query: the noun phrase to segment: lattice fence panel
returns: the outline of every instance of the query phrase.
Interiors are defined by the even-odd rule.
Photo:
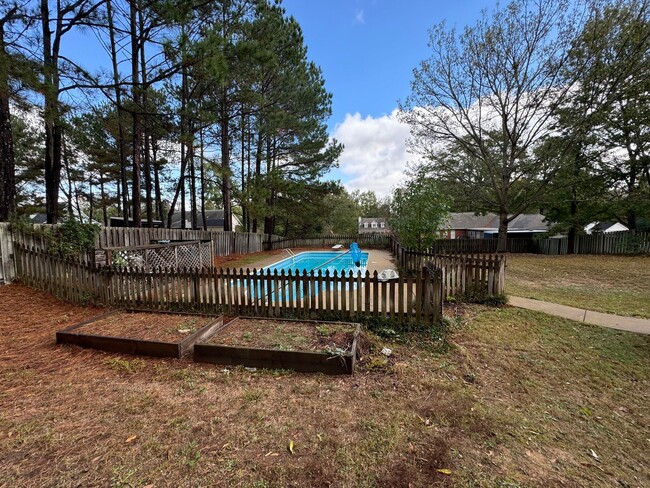
[[[158,245],[146,247],[114,249],[110,250],[111,256],[109,265],[118,266],[130,269],[143,269],[149,272],[159,269],[197,269],[211,266],[212,252],[210,242],[189,242],[185,243],[174,243],[162,246]]]
[[[147,264],[150,269],[177,268],[176,257],[176,252],[177,246],[171,246],[173,247],[168,247],[149,249],[146,250],[147,254]]]
[[[200,247],[196,245],[190,246],[192,245],[182,245],[176,247],[177,257],[177,267],[182,269],[185,268],[197,268],[201,267],[201,260]]]

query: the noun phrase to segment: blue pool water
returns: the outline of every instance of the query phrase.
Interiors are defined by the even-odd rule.
[[[257,274],[266,275],[276,275],[284,271],[285,275],[297,276],[296,275],[304,276],[313,270],[315,276],[326,276],[326,271],[331,278],[335,271],[338,277],[349,277],[351,272],[354,277],[365,276],[368,260],[368,252],[361,253],[360,266],[356,266],[349,252],[303,252],[287,258],[272,265],[261,269]],[[324,282],[320,287],[311,282],[293,283],[275,289],[275,285],[262,281],[257,284],[257,289],[249,290],[253,299],[265,298],[271,301],[286,301],[289,295],[301,298],[311,295],[317,295],[326,289]],[[338,290],[346,289],[351,285],[347,283],[338,283]],[[238,283],[239,286],[248,286],[243,283]],[[351,286],[356,287],[356,283]]]
[[[263,268],[264,274],[269,273],[285,271],[285,273],[295,275],[298,271],[302,274],[313,270],[320,271],[322,276],[329,270],[329,276],[333,276],[335,270],[340,277],[343,271],[345,276],[349,276],[349,271],[353,271],[355,277],[359,273],[365,275],[368,259],[368,252],[361,252],[361,266],[357,267],[353,261],[350,252],[315,252],[313,251],[300,253],[267,267]]]

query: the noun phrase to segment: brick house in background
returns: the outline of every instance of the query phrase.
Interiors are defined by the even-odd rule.
[[[390,233],[390,229],[387,222],[385,218],[367,218],[359,217],[358,222],[358,230],[359,234],[376,233],[382,233],[386,234]]]
[[[451,213],[449,220],[440,232],[442,238],[448,238],[452,239],[463,238],[496,238],[498,234],[499,220],[499,216],[492,213],[488,213],[484,215],[477,215],[472,212],[458,212],[456,213]],[[538,213],[536,214],[521,214],[512,220],[508,226],[508,237],[516,237],[527,238],[532,237],[537,234],[547,233],[550,227],[549,223],[545,221],[544,215]]]

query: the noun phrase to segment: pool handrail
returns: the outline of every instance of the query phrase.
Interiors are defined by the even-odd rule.
[[[316,267],[312,268],[312,272],[322,267],[347,254],[351,252],[349,250],[345,252],[340,254],[337,256]]]

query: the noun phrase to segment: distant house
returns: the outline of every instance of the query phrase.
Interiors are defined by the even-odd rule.
[[[626,226],[620,223],[616,222],[593,222],[584,227],[584,229],[586,234],[599,233],[607,233],[627,231],[629,230]]]
[[[206,210],[206,220],[207,230],[216,231],[224,231],[224,210]],[[172,228],[181,228],[181,216],[180,212],[175,212],[172,219]],[[185,229],[192,229],[191,212],[187,211],[185,217]],[[203,221],[202,212],[197,212],[197,227],[202,230],[203,227]],[[233,231],[240,222],[233,213],[231,228]]]
[[[359,217],[358,222],[358,231],[360,234],[373,233],[390,233],[390,229],[387,222],[385,218],[367,218]]]
[[[35,224],[47,224],[47,214],[44,212],[37,212],[29,214],[23,215],[30,223]],[[86,214],[82,212],[80,217],[76,212],[73,217],[77,220],[81,219],[81,222],[85,223],[92,222],[93,224],[102,225],[98,222],[90,219]],[[58,220],[59,224],[67,215],[67,211],[62,211],[62,214]]]
[[[123,217],[110,217],[109,222],[109,227],[135,227],[133,218],[129,218],[125,226]],[[153,219],[151,225],[152,228],[159,228],[164,227],[162,220],[157,220]],[[141,220],[141,227],[148,227],[148,221],[146,217],[142,217]]]
[[[449,221],[441,232],[441,237],[450,239],[467,238],[496,238],[498,235],[499,223],[499,216],[495,214],[490,213],[483,215],[477,215],[472,212],[459,212],[455,213],[451,213]],[[548,232],[550,226],[543,215],[538,214],[521,214],[511,221],[508,226],[508,237],[533,237],[534,235]]]

